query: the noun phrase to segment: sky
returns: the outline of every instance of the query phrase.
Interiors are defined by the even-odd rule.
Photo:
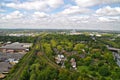
[[[0,0],[0,28],[4,28],[15,29],[19,28],[20,29],[79,29],[98,30],[116,30],[120,31],[120,0]]]

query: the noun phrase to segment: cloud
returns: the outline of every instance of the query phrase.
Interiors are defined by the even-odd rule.
[[[98,20],[102,22],[107,22],[114,21],[109,19],[109,18],[102,17],[99,17]]]
[[[0,9],[0,12],[5,12],[5,10],[4,9]]]
[[[0,28],[27,28],[42,29],[93,29],[97,30],[95,29],[99,30],[97,29],[104,30],[120,30],[120,29],[119,25],[120,26],[119,22],[120,18],[118,17],[108,17],[110,18],[107,17],[99,18],[99,22],[98,19],[98,17],[90,16],[86,16],[80,15],[82,16],[72,15],[73,16],[69,15],[68,16],[56,15],[57,14],[53,15],[53,14],[42,18],[41,16],[39,18],[39,14],[40,15],[46,14],[47,13],[39,12],[34,12],[33,14],[29,15],[30,17],[29,19],[19,18],[15,19],[17,18],[12,19],[14,18],[10,19],[0,19]],[[31,15],[36,15],[36,17],[34,17]],[[108,18],[109,19],[111,20],[109,22]],[[108,19],[105,19],[106,18]]]
[[[1,2],[0,4],[2,5],[1,9],[6,10],[5,12],[1,12],[0,15],[0,28],[37,28],[41,29],[42,28],[46,29],[50,28],[51,29],[55,28],[60,29],[92,29],[111,30],[120,30],[120,12],[120,7],[110,7],[113,3],[113,6],[116,6],[116,2],[118,4],[120,1],[120,0],[69,0],[71,1],[67,0],[6,0]],[[97,11],[96,8],[99,8]],[[104,5],[108,5],[109,6],[107,6]],[[102,3],[103,5],[101,5]],[[11,12],[12,11],[14,12]]]
[[[95,5],[101,2],[99,1],[101,0],[75,0],[76,4],[81,7],[87,7]]]
[[[48,17],[49,15],[43,12],[33,12],[35,13],[31,16],[34,18],[38,18],[36,19]]]
[[[100,17],[97,19],[101,22],[119,22],[120,17]]]
[[[3,17],[1,18],[4,19],[18,19],[23,17],[23,14],[18,11],[15,11],[11,13],[6,15]]]
[[[59,6],[64,4],[64,1],[62,0],[47,0],[48,2],[47,1],[48,5],[52,8],[55,8],[59,7]]]
[[[102,4],[107,4],[116,3],[120,3],[120,0],[75,0],[75,2],[78,6],[83,7],[89,7]]]
[[[101,8],[96,11],[96,14],[99,15],[120,15],[120,7],[111,8],[110,6],[106,6],[106,7]]]
[[[56,8],[63,4],[64,4],[63,0],[38,0],[40,1],[36,0],[38,1],[34,0],[34,1],[19,3],[9,3],[5,4],[5,6],[17,9],[21,9],[30,10],[37,10],[44,11],[49,9],[50,8]]]
[[[78,6],[71,6],[67,8],[61,12],[60,11],[61,14],[70,15],[81,14],[85,13],[86,14],[91,12],[91,10],[87,8],[82,8]]]

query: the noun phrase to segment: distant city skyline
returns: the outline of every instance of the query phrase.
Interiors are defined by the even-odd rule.
[[[119,31],[120,29],[120,0],[0,0],[0,29],[79,29],[98,30],[115,30]]]

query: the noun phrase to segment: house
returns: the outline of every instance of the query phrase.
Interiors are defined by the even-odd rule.
[[[11,44],[11,41],[8,41],[7,44]]]
[[[71,64],[73,68],[76,68],[76,62],[72,62]]]
[[[15,36],[19,37],[24,36],[34,36],[38,34],[36,33],[12,33],[10,34],[6,34],[9,36]]]
[[[101,37],[103,35],[100,34],[96,34],[97,37]]]
[[[4,53],[9,53],[20,52],[24,52],[22,53],[29,51],[29,47],[33,46],[32,45],[32,43],[24,43],[14,42],[16,43],[7,44],[1,47],[0,46],[0,51]]]
[[[75,70],[76,68],[76,62],[74,58],[71,58],[70,63],[71,61],[71,65]]]
[[[55,60],[57,64],[62,63],[65,59],[64,55],[60,55],[60,54],[56,56],[55,59]]]

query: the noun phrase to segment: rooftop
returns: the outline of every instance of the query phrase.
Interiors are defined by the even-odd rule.
[[[0,47],[1,49],[5,49],[3,48],[8,49],[26,49],[32,45],[32,43],[22,43],[16,42],[14,43],[5,45],[5,46]]]
[[[12,67],[10,63],[9,65],[9,62],[0,62],[0,73],[7,72],[8,72],[10,67]]]

